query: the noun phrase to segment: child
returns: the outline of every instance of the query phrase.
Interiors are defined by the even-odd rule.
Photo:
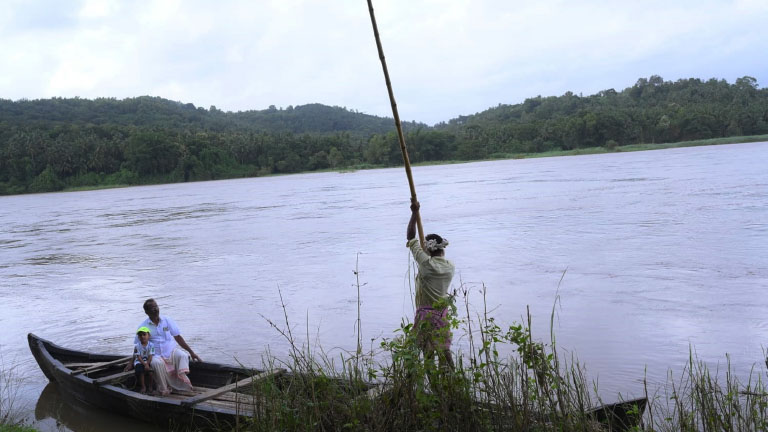
[[[149,328],[143,326],[137,329],[137,335],[139,342],[135,344],[134,353],[134,360],[133,364],[137,380],[141,386],[141,393],[147,393],[147,385],[152,388],[152,378],[150,365],[155,352],[155,347],[153,343],[149,341],[150,336],[150,332]]]

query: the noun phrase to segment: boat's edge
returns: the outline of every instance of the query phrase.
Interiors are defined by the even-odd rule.
[[[44,344],[52,344],[48,341],[39,337],[32,333],[28,333],[27,337],[30,350],[38,365],[50,382],[59,383],[52,371],[52,368],[55,367],[53,362],[56,361],[50,354]]]

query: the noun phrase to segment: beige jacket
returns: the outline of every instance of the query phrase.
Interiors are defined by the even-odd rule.
[[[448,297],[448,291],[454,274],[455,268],[454,264],[443,257],[432,257],[422,249],[417,238],[408,241],[407,245],[410,249],[414,258],[418,265],[419,269],[416,279],[416,283],[415,303],[416,307],[431,307],[439,300]]]

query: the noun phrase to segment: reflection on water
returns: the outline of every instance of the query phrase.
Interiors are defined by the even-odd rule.
[[[42,265],[65,264],[81,264],[90,263],[98,261],[99,257],[70,254],[53,254],[49,255],[37,256],[24,260],[31,265]]]
[[[411,289],[407,277],[409,256],[404,240],[410,194],[401,168],[347,173],[327,173],[0,198],[0,347],[3,358],[27,374],[22,396],[33,403],[46,383],[25,345],[28,331],[64,346],[94,352],[130,352],[133,331],[144,316],[140,305],[146,297],[157,297],[163,312],[176,319],[186,340],[205,360],[259,366],[267,350],[280,357],[289,352],[288,343],[266,321],[283,323],[283,303],[298,342],[322,346],[331,357],[356,348],[357,293],[355,271],[359,261],[364,342],[390,336],[403,317],[412,317]],[[768,144],[757,143],[629,153],[413,167],[425,229],[452,239],[447,255],[457,265],[456,285],[462,282],[471,295],[470,316],[483,312],[482,288],[486,286],[488,308],[501,326],[521,321],[528,304],[534,319],[534,337],[549,340],[549,318],[557,295],[555,331],[560,348],[577,355],[609,403],[619,391],[628,396],[640,394],[644,374],[652,385],[665,381],[668,368],[680,368],[687,361],[691,345],[708,365],[722,364],[728,352],[735,372],[747,374],[756,361],[761,369],[762,346],[765,342],[768,274]],[[455,346],[467,349],[467,338],[458,334]]]
[[[60,431],[62,426],[73,432],[100,432],[104,431],[123,432],[145,431],[150,432],[159,432],[165,430],[128,417],[121,417],[116,422],[116,416],[110,413],[83,403],[75,399],[63,396],[60,392],[57,385],[49,382],[44,388],[37,401],[34,412],[34,416],[37,423],[35,426],[42,431]]]
[[[230,207],[208,203],[202,203],[192,206],[170,207],[164,207],[147,209],[129,210],[118,213],[107,213],[98,216],[108,221],[119,221],[108,226],[113,228],[170,222],[178,220],[184,220],[206,218],[230,211]]]

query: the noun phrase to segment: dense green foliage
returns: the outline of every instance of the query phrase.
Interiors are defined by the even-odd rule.
[[[0,432],[35,432],[38,430],[30,426],[14,424],[0,424]]]
[[[703,82],[699,78],[666,82],[660,76],[653,76],[648,79],[639,79],[635,85],[620,92],[610,89],[585,98],[569,92],[560,97],[532,98],[519,105],[502,105],[472,116],[462,116],[436,128],[442,131],[452,131],[472,145],[466,145],[468,156],[498,153],[537,152],[559,149],[566,150],[600,146],[613,147],[627,144],[682,141],[733,136],[768,134],[768,89],[759,89],[756,80],[750,77],[738,78],[734,84],[714,79]]]
[[[319,104],[234,113],[151,97],[123,99],[95,99],[0,100],[0,194],[53,191],[71,187],[121,185],[202,180],[366,166],[395,166],[403,163],[392,120]],[[607,90],[585,97],[568,92],[564,96],[527,98],[522,104],[499,106],[474,115],[460,117],[432,127],[414,122],[404,124],[411,162],[421,162],[512,157],[517,154],[598,147],[613,148],[627,144],[682,141],[722,137],[768,134],[768,89],[760,89],[754,78],[744,76],[731,85],[724,80],[687,79],[670,82],[653,75],[622,91]]]

